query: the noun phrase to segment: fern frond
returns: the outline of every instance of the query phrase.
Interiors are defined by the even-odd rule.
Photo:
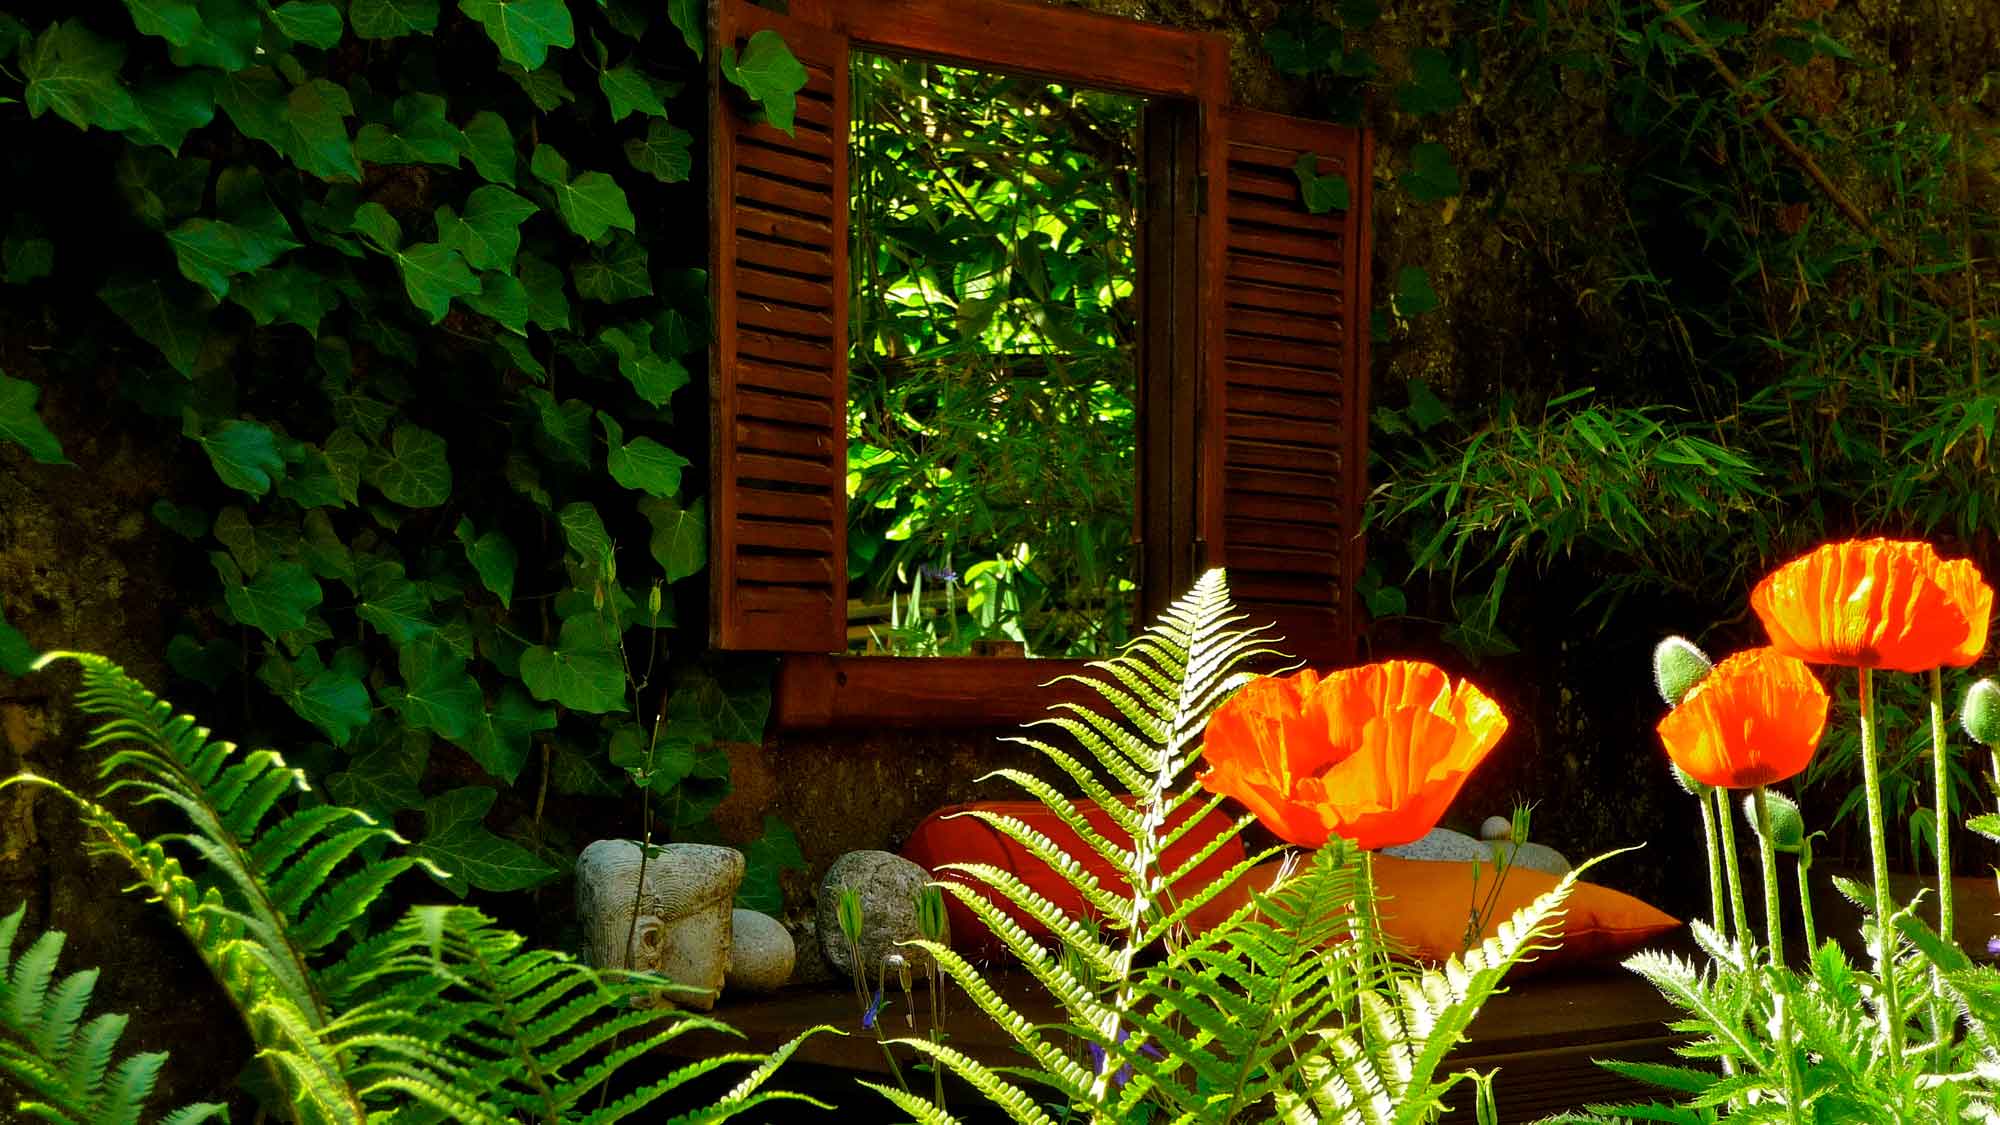
[[[123,1014],[107,1014],[82,1022],[100,975],[93,967],[58,978],[54,972],[66,939],[62,931],[44,931],[16,958],[15,945],[26,911],[25,904],[0,921],[0,1084],[14,1088],[6,1099],[18,1113],[79,1125],[136,1125],[142,1118],[167,1055],[159,1052],[130,1055],[112,1065],[112,1059],[128,1020]],[[161,1120],[188,1125],[227,1115],[223,1105],[199,1103],[180,1108]]]

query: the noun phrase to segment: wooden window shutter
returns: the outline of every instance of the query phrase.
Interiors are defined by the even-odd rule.
[[[723,649],[828,653],[845,647],[848,141],[849,127],[848,41],[842,34],[738,0],[716,0],[716,44],[742,44],[760,29],[775,29],[809,73],[797,100],[795,136],[753,120],[739,90],[711,74],[711,183],[710,282],[715,329],[710,355],[712,452],[711,551],[712,643]]]
[[[1212,108],[1205,148],[1209,220],[1203,268],[1205,387],[1202,527],[1210,563],[1227,567],[1234,600],[1253,621],[1275,621],[1287,651],[1322,667],[1353,662],[1359,611],[1352,591],[1362,560],[1359,530],[1365,473],[1371,138],[1362,130],[1250,110]],[[1316,155],[1318,174],[1344,176],[1351,192],[1348,210],[1315,215],[1306,208],[1295,165],[1306,152]]]

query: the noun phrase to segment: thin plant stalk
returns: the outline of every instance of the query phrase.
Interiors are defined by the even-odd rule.
[[[1950,837],[1949,781],[1946,745],[1946,729],[1941,670],[1934,668],[1929,671],[1933,774],[1936,797],[1935,835],[1939,893],[1939,935],[1949,942],[1954,940],[1954,924],[1955,918]]]
[[[1883,992],[1882,1021],[1890,1057],[1899,1060],[1903,1052],[1904,1023],[1894,964],[1890,924],[1893,905],[1888,873],[1885,817],[1882,800],[1875,716],[1872,668],[1859,668],[1859,691],[1861,750],[1864,773],[1864,791],[1871,850],[1871,871],[1874,888],[1878,968]]]
[[[1714,803],[1707,792],[1702,792],[1698,801],[1702,812],[1711,903],[1711,922],[1719,932],[1723,927],[1725,922],[1725,905],[1723,876],[1719,851],[1720,844]]]
[[[1740,943],[1750,940],[1751,926],[1744,898],[1742,876],[1734,823],[1727,790],[1717,788],[1711,795],[1716,807],[1725,863],[1734,938]]]
[[[1801,921],[1808,957],[1811,957],[1818,946],[1808,880],[1808,873],[1810,868],[1809,851],[1802,849],[1797,858],[1795,869],[1801,916]]]
[[[1775,847],[1772,838],[1772,828],[1764,785],[1753,789],[1763,881],[1766,932],[1774,983],[1781,984],[1784,961],[1780,895]],[[1793,1046],[1790,1007],[1781,989],[1774,996],[1781,1038],[1780,1055],[1787,1087],[1787,1119],[1795,1125],[1801,1123],[1800,1108],[1803,1097]]]

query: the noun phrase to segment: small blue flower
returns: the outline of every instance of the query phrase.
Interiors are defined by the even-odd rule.
[[[1989,956],[1996,957],[2000,957],[2000,937],[1989,937],[1986,944],[1986,949]]]
[[[884,1006],[884,996],[882,991],[879,987],[875,992],[872,1000],[863,1015],[861,1025],[864,1030],[872,1030],[876,1027],[877,1019]]]
[[[920,568],[924,578],[931,581],[949,583],[957,581],[959,576],[956,571],[948,567],[936,567],[925,565]]]
[[[1107,1053],[1103,1047],[1093,1042],[1086,1045],[1092,1061],[1092,1074],[1101,1074],[1107,1066]],[[1113,1084],[1122,1088],[1133,1077],[1133,1067],[1126,1063],[1113,1077]],[[1149,1043],[1141,1046],[1141,1053],[1154,1060],[1164,1060],[1164,1053]],[[1119,1041],[1122,1045],[1130,1039],[1130,1028],[1120,1029]]]

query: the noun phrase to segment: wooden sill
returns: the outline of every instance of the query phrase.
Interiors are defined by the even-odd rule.
[[[1048,685],[1052,679],[1084,671],[1086,661],[972,657],[954,658],[856,657],[793,654],[782,658],[774,701],[775,721],[779,729],[862,729],[888,727],[987,727],[1019,725],[1044,716],[1053,704],[1065,700],[1082,702],[1099,698],[1096,693],[1073,683]]]

